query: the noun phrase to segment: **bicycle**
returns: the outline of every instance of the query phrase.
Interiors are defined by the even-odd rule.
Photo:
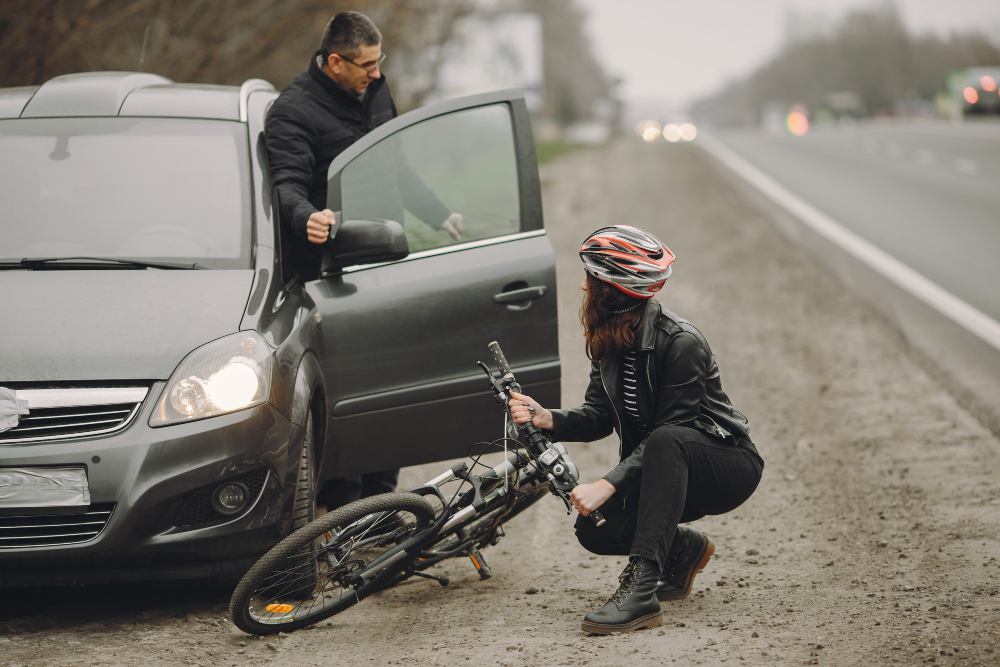
[[[479,462],[482,455],[472,456],[473,466],[462,461],[410,492],[387,493],[355,501],[317,519],[290,534],[261,557],[242,578],[230,599],[230,616],[238,628],[250,634],[263,635],[300,629],[342,612],[373,593],[393,586],[413,576],[427,578],[447,587],[449,580],[425,571],[445,559],[468,556],[482,580],[493,575],[481,551],[504,537],[503,525],[549,492],[561,499],[571,514],[570,491],[577,485],[578,471],[561,443],[552,443],[544,433],[529,423],[516,428],[509,417],[508,392],[521,390],[497,341],[488,344],[499,369],[495,373],[483,361],[476,362],[489,379],[495,399],[505,407],[505,436],[487,444],[505,448],[503,460],[491,468]],[[441,490],[444,485],[457,481],[459,485],[450,498]],[[599,512],[590,512],[590,518],[600,527],[605,521]],[[481,475],[472,474],[478,465],[489,468]]]

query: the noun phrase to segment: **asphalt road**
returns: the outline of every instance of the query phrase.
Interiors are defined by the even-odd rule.
[[[718,131],[715,136],[745,159],[793,193],[949,292],[993,318],[1000,321],[1000,263],[996,258],[1000,248],[1000,124],[952,124],[936,122],[906,123],[873,122],[846,126],[814,129],[803,137],[760,131]]]

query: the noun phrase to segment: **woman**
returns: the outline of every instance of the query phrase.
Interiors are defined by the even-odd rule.
[[[633,227],[621,225],[598,229],[586,239],[579,252],[586,272],[581,318],[592,371],[583,406],[569,410],[547,410],[529,396],[512,392],[509,403],[514,421],[547,430],[555,441],[594,441],[616,430],[621,438],[620,463],[598,481],[577,485],[570,497],[579,514],[575,528],[580,543],[592,553],[629,556],[629,562],[619,578],[620,585],[606,605],[586,615],[581,628],[587,633],[608,634],[658,626],[661,622],[659,601],[683,598],[690,592],[695,575],[707,564],[715,548],[705,535],[677,524],[735,509],[754,493],[764,464],[749,437],[747,419],[733,407],[722,389],[714,356],[705,338],[693,325],[661,307],[653,298],[671,274],[674,254],[651,234]],[[586,517],[599,508],[607,523],[598,529]]]

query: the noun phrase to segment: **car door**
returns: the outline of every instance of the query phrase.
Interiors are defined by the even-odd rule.
[[[323,467],[324,478],[466,456],[475,442],[493,440],[502,434],[503,418],[476,360],[492,362],[487,349],[489,341],[499,340],[524,388],[544,404],[558,405],[560,393],[554,254],[543,227],[540,189],[528,114],[520,91],[502,91],[453,100],[416,110],[382,125],[342,153],[330,166],[328,205],[345,219],[393,219],[403,224],[411,252],[405,259],[383,264],[330,269],[328,261],[322,278],[305,286],[320,319],[323,368],[330,416]],[[464,233],[455,240],[440,225],[452,212],[463,215]]]

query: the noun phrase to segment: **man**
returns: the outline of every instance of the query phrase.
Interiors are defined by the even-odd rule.
[[[341,12],[331,19],[307,71],[298,76],[276,99],[265,122],[265,138],[282,226],[287,233],[282,235],[284,260],[305,281],[318,279],[323,247],[331,237],[331,227],[336,224],[335,213],[326,207],[328,167],[334,158],[369,131],[395,117],[397,112],[382,70],[381,32],[367,16],[356,12]],[[458,240],[463,232],[462,215],[450,212],[400,159],[394,173],[374,176],[395,184],[400,200],[396,216],[384,215],[402,222],[402,202],[424,220]],[[394,490],[399,470],[391,470],[331,481],[318,492],[317,503],[333,508],[361,497]]]
[[[342,12],[333,17],[328,24],[320,45],[307,70],[296,78],[275,101],[266,120],[265,135],[273,181],[279,201],[281,224],[292,233],[283,238],[291,264],[305,281],[318,277],[323,246],[331,236],[331,228],[336,222],[334,212],[326,208],[328,167],[334,158],[369,131],[395,117],[397,111],[381,68],[385,56],[381,49],[382,34],[368,17],[357,12]],[[463,231],[462,215],[448,211],[436,200],[421,207],[421,218],[459,240]],[[425,188],[419,194],[426,200],[432,197]],[[397,176],[414,180],[411,172]],[[420,190],[419,184],[409,190]],[[408,200],[408,207],[417,208]]]

